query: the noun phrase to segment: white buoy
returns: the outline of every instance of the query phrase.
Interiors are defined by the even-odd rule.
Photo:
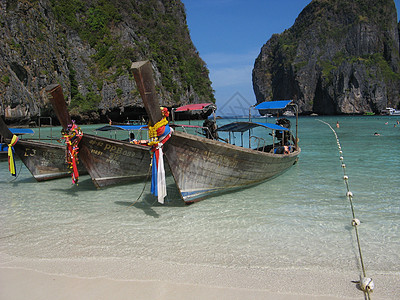
[[[344,159],[343,156],[340,156],[340,160],[343,160]]]
[[[342,164],[342,168],[346,168],[346,166],[343,162]]]
[[[360,282],[360,286],[363,291],[366,292],[372,292],[374,288],[374,283],[372,279],[371,278],[363,277]]]
[[[344,175],[343,178],[344,180],[348,180],[348,176],[346,175]]]
[[[353,197],[353,193],[350,191],[348,191],[346,195],[347,196],[349,197]]]
[[[352,220],[352,226],[359,226],[361,222],[360,221],[359,219],[355,218]]]

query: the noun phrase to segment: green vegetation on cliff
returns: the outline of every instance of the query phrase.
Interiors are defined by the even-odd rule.
[[[123,122],[127,118],[141,118],[143,104],[130,69],[132,61],[149,60],[153,66],[157,95],[162,105],[170,107],[182,104],[206,102],[215,102],[207,67],[200,57],[190,38],[184,6],[180,0],[14,0],[4,2],[1,6],[0,22],[2,26],[0,44],[0,113],[14,122],[28,122],[39,115],[55,117],[42,89],[50,84],[59,83],[76,120],[84,122],[97,122],[106,120],[108,116]]]
[[[189,32],[185,20],[180,20],[179,16],[185,18],[183,6],[179,1],[161,1],[157,0],[137,1],[128,1],[96,0],[92,1],[74,0],[51,0],[53,10],[59,21],[65,24],[77,32],[82,40],[86,41],[97,51],[92,57],[104,79],[110,81],[115,81],[119,75],[130,75],[130,63],[142,58],[152,60],[161,74],[161,82],[163,87],[172,97],[174,102],[179,103],[182,96],[192,89],[201,98],[207,101],[215,101],[208,74],[208,69],[196,51],[190,39]],[[122,33],[116,30],[121,22],[126,22],[127,18],[137,37],[134,44],[124,42],[121,38]],[[77,96],[76,102],[81,102],[82,96],[78,93],[71,93],[73,102]],[[191,102],[195,99],[187,99]]]
[[[257,100],[260,101],[287,98],[297,99],[301,111],[308,113],[315,112],[321,114],[356,113],[371,111],[378,113],[387,106],[400,106],[400,67],[399,32],[394,0],[313,0],[300,14],[292,27],[280,34],[276,34],[264,45],[253,70],[253,84]]]

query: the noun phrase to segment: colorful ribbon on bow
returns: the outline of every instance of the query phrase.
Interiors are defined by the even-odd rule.
[[[150,146],[157,145],[159,141],[159,138],[166,135],[167,134],[164,134],[166,126],[169,128],[167,119],[166,119],[169,115],[168,109],[166,108],[161,107],[163,118],[153,126],[148,125],[149,131],[149,136],[150,142],[147,144]]]
[[[13,146],[18,142],[19,138],[15,135],[14,134],[9,145],[8,143],[8,158],[9,170],[12,176],[16,176],[16,171],[14,155],[14,150]]]
[[[78,157],[79,149],[78,145],[82,138],[83,134],[80,128],[74,122],[68,126],[67,130],[62,130],[62,139],[64,139],[66,143],[67,147],[66,162],[68,163],[71,170],[72,184],[78,184],[79,176],[78,168],[77,166],[79,162]]]
[[[152,170],[151,193],[157,197],[159,202],[163,204],[165,196],[167,195],[163,154],[162,146],[166,143],[171,136],[173,131],[169,126],[166,118],[170,115],[166,108],[161,108],[164,118],[153,126],[149,126],[149,136],[150,140],[149,145],[152,146],[152,164],[151,162]]]

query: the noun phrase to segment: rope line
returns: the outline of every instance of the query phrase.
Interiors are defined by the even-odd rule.
[[[339,158],[341,162],[341,166],[343,171],[343,177],[346,187],[347,192],[346,195],[350,203],[351,211],[353,219],[352,220],[352,226],[354,227],[355,231],[356,238],[362,272],[362,276],[359,283],[361,288],[366,295],[369,300],[371,299],[371,293],[374,288],[374,284],[371,278],[367,278],[362,253],[360,240],[359,236],[358,225],[360,225],[360,220],[356,218],[353,202],[353,194],[350,190],[349,185],[349,178],[346,172],[346,166],[344,162],[343,153],[339,139],[336,132],[330,124],[321,120],[317,120],[327,125],[331,129],[335,136],[337,143],[340,157]]]
[[[150,176],[151,169],[152,167],[150,163],[147,175],[144,181],[144,185],[142,190],[140,194],[136,200],[130,205],[129,204],[128,208],[132,206],[138,202],[142,196],[145,190],[149,176]]]

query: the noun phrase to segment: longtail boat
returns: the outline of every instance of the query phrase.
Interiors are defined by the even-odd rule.
[[[238,132],[242,133],[257,127],[272,129],[272,135],[278,139],[270,145],[263,144],[263,139],[256,138],[257,144],[256,148],[247,148],[240,146],[217,140],[217,137],[207,138],[202,136],[198,136],[175,130],[162,147],[172,174],[182,199],[187,203],[192,203],[203,199],[213,194],[238,189],[259,183],[277,176],[295,164],[301,151],[297,143],[297,129],[295,138],[290,134],[287,127],[276,124],[245,122],[236,122],[222,127],[217,131]],[[163,117],[160,111],[159,104],[154,91],[154,83],[151,65],[148,61],[133,63],[131,68],[134,76],[151,124],[157,124]],[[259,109],[269,109],[268,105],[264,105]],[[279,109],[278,105],[272,105],[272,109]],[[277,104],[278,100],[269,103]],[[286,105],[291,101],[285,101]]]
[[[65,161],[65,147],[60,144],[53,144],[31,139],[24,139],[20,138],[12,147],[17,155],[37,181],[42,181],[70,176],[70,172],[68,164]],[[0,116],[0,134],[7,145],[10,145],[13,138],[15,136],[7,126]],[[86,172],[83,167],[80,167],[80,172],[82,173]]]
[[[79,159],[84,165],[96,187],[100,187],[129,182],[135,180],[143,179],[149,176],[150,154],[150,147],[146,145],[134,144],[127,141],[121,141],[84,133],[78,145],[79,150]],[[56,84],[45,87],[48,94],[54,110],[64,130],[67,132],[73,123],[65,102],[61,86]]]

